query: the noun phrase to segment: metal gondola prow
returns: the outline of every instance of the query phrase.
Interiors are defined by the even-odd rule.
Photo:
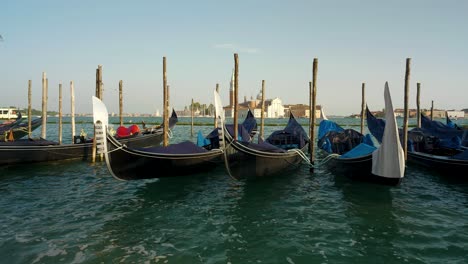
[[[104,127],[101,121],[99,119],[95,124],[95,135],[94,135],[96,142],[96,148],[97,154],[105,154],[106,151],[105,146],[105,142],[106,138],[104,137],[105,133],[104,131]]]

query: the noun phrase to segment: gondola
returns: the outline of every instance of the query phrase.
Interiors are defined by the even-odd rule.
[[[0,141],[4,141],[17,140],[22,138],[29,134],[28,127],[28,122],[21,122],[16,126],[8,131],[6,131],[2,134],[0,134]],[[41,126],[42,122],[42,118],[35,118],[35,119],[31,121],[31,132]]]
[[[0,135],[3,135],[19,125],[20,125],[23,119],[21,113],[18,112],[17,118],[11,121],[8,121],[0,124]]]
[[[267,177],[277,175],[284,174],[291,170],[297,169],[307,158],[305,153],[308,149],[309,139],[306,132],[291,113],[287,124],[283,129],[275,131],[265,140],[259,139],[257,144],[253,140],[253,132],[256,126],[256,122],[254,117],[250,110],[246,118],[243,123],[238,125],[238,129],[239,135],[237,140],[233,139],[234,131],[234,125],[225,125],[224,129],[226,148],[226,167],[229,174],[233,177],[237,179],[259,177]]]
[[[318,134],[318,147],[322,152],[323,158],[321,162],[334,174],[340,176],[346,176],[354,180],[363,181],[387,185],[399,185],[404,176],[405,168],[404,153],[400,143],[392,102],[388,86],[386,82],[384,91],[385,105],[385,116],[388,121],[381,143],[378,147],[375,146],[370,135],[363,135],[353,129],[344,129],[334,122],[325,119],[321,121]]]
[[[464,175],[468,170],[468,131],[459,128],[455,126],[451,127],[440,122],[430,119],[421,113],[421,128],[413,128],[408,133],[408,161],[420,165],[433,169],[444,175]]]
[[[60,144],[57,142],[39,138],[32,138],[15,140],[6,142],[0,140],[0,166],[11,165],[45,162],[68,160],[89,160],[92,156],[93,143],[92,139],[86,138],[82,136],[76,136],[73,143],[67,144]],[[162,127],[153,133],[136,135],[126,138],[118,139],[118,141],[127,146],[138,147],[149,147],[159,145],[162,141]],[[173,111],[169,124],[170,130],[177,123],[177,115]]]
[[[118,137],[117,134],[114,134],[115,139],[122,144],[124,144],[128,147],[140,148],[151,147],[159,146],[163,140],[163,129],[161,125],[156,128],[149,128],[142,131],[142,132],[123,137]],[[174,109],[169,119],[169,129],[172,129],[178,121],[178,117]]]
[[[436,137],[441,141],[442,146],[447,147],[453,148],[464,147],[468,147],[468,131],[460,127],[454,123],[447,117],[447,124],[443,124],[441,121],[432,120],[423,114],[420,114],[421,120],[421,129],[423,133]]]
[[[121,143],[108,134],[108,116],[106,107],[104,103],[96,97],[93,97],[93,109],[94,121],[98,130],[101,135],[101,141],[98,142],[101,146],[109,172],[118,180],[136,180],[156,178],[162,178],[193,175],[197,173],[209,171],[222,164],[223,160],[222,133],[219,134],[221,138],[213,138],[213,144],[208,148],[201,147],[190,141],[184,141],[180,143],[148,148],[141,148],[129,147]],[[216,112],[219,113],[223,106],[216,104]],[[218,124],[222,125],[223,123],[220,117]],[[215,97],[220,97],[215,90]]]
[[[408,147],[407,158],[407,162],[426,167],[439,173],[439,174],[458,177],[458,175],[465,175],[468,170],[468,153],[466,132],[455,127],[451,127],[438,121],[431,120],[421,113],[421,128],[413,128],[408,133]],[[367,120],[370,132],[374,135],[377,140],[381,142],[381,131],[386,127],[386,122],[368,113]]]

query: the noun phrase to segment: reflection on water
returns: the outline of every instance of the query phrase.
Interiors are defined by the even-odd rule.
[[[338,189],[341,190],[343,201],[346,206],[345,216],[349,220],[348,225],[351,229],[349,233],[351,237],[353,249],[351,253],[353,258],[362,262],[369,262],[363,259],[370,259],[374,262],[385,262],[392,259],[397,261],[396,257],[400,256],[399,252],[399,245],[395,244],[394,239],[399,234],[399,229],[395,215],[398,215],[398,206],[394,206],[391,191],[394,187],[377,185],[363,182],[354,182],[345,177],[335,176],[335,183]]]
[[[236,181],[229,177],[222,167],[212,172],[195,176],[126,182],[116,180],[108,172],[104,163],[91,164],[80,161],[0,167],[0,255],[4,263],[156,263],[377,263],[463,263],[468,255],[468,231],[468,184],[445,178],[428,170],[408,165],[403,183],[397,187],[381,186],[359,182],[330,174],[325,168],[319,168],[311,175],[306,165],[292,174],[266,179]],[[190,130],[184,127],[170,139],[176,141],[189,137]],[[209,131],[212,127],[198,127]]]

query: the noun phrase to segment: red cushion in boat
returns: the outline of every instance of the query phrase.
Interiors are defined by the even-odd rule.
[[[119,126],[116,131],[117,137],[127,137],[136,134],[138,134],[140,131],[139,127],[136,125],[132,125],[128,127],[129,128],[123,126]]]
[[[140,130],[138,126],[136,125],[132,125],[128,128],[130,135],[137,134],[141,131]]]
[[[123,137],[128,136],[128,132],[127,128],[123,126],[119,126],[116,131],[117,136],[119,137]]]

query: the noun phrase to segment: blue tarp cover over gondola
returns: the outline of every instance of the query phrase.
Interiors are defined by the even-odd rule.
[[[298,148],[300,149],[306,145],[309,141],[308,135],[301,125],[297,121],[291,112],[288,123],[284,129],[275,131],[265,140],[266,142],[284,149]]]
[[[318,146],[322,149],[329,153],[340,154],[338,155],[348,154],[343,158],[356,157],[364,155],[371,153],[369,151],[370,148],[376,149],[369,134],[363,135],[355,130],[353,129],[344,129],[340,126],[334,122],[329,120],[321,120],[319,128],[319,135]],[[351,151],[358,147],[360,147],[354,151]],[[363,147],[359,145],[364,144]]]

